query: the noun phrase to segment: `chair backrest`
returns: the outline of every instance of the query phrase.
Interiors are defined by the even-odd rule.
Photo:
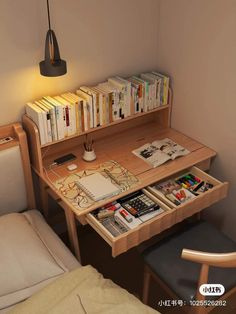
[[[181,257],[184,259],[201,264],[201,270],[199,276],[197,293],[196,294],[196,300],[200,301],[204,301],[206,298],[206,296],[201,294],[200,289],[199,289],[201,285],[208,283],[208,275],[210,266],[226,268],[236,268],[236,252],[224,253],[210,253],[206,252],[184,249],[182,251]],[[236,292],[236,285],[221,298],[225,299]],[[197,309],[196,314],[204,314],[209,312],[212,310],[206,311],[203,306],[202,308]]]
[[[13,138],[13,140],[0,145],[0,215],[12,212],[18,212],[27,209],[31,209],[35,208],[35,202],[33,190],[33,186],[27,142],[26,134],[19,123],[9,125],[0,127],[0,138],[11,137]]]

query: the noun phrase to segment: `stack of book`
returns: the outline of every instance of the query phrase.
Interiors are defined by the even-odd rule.
[[[67,137],[83,131],[83,123],[84,119],[82,117],[83,111],[83,107],[86,106],[86,102],[80,103],[80,100],[76,94],[72,93],[65,93],[60,96],[50,97],[51,96],[46,96],[39,100],[32,102],[26,103],[26,114],[34,121],[37,126],[39,130],[40,138],[41,145],[55,141],[63,139]]]
[[[69,92],[61,95],[52,97],[46,96],[39,100],[26,104],[26,113],[35,123],[39,129],[41,145],[43,145],[54,141],[61,140],[69,136],[89,131],[89,129],[109,124],[120,119],[123,119],[138,113],[147,112],[160,106],[168,104],[169,77],[156,72],[143,73],[138,76],[133,76],[125,79],[121,77],[117,76],[109,78],[106,82],[102,82],[95,86],[82,86],[74,93]]]

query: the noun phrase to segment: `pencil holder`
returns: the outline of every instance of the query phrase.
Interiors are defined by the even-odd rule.
[[[85,161],[92,161],[96,159],[96,155],[93,149],[92,151],[87,151],[85,150],[82,157]]]

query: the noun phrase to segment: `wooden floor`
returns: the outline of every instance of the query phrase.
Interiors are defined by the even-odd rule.
[[[124,288],[137,297],[141,299],[142,292],[143,270],[144,264],[141,255],[141,251],[147,246],[160,240],[166,234],[162,234],[145,243],[137,248],[133,248],[126,253],[122,254],[115,258],[112,258],[111,253],[111,249],[107,243],[89,226],[82,227],[78,227],[78,231],[80,240],[80,246],[83,265],[91,264],[94,267],[106,278],[112,279],[117,284]],[[168,300],[171,298],[155,283],[151,281],[150,295],[148,305],[164,314],[167,313],[173,314],[178,313],[184,313],[181,307],[177,308],[158,306],[158,302],[162,300]],[[61,214],[55,219],[55,216],[51,216],[52,226],[66,244],[68,246],[68,239],[63,215],[64,215],[63,211],[58,208],[57,207],[56,212],[60,211]],[[236,309],[230,309],[230,303],[228,303],[227,309],[219,308],[211,312],[214,314],[236,314]]]

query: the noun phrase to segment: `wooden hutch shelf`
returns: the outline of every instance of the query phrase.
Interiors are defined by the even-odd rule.
[[[47,214],[47,193],[53,196],[65,210],[71,245],[79,258],[79,248],[75,220],[76,218],[83,224],[89,223],[104,239],[112,248],[112,255],[116,256],[139,244],[184,219],[198,212],[223,198],[227,195],[228,183],[221,183],[201,170],[209,170],[211,159],[216,155],[215,151],[171,128],[170,123],[171,105],[167,105],[148,112],[140,114],[100,127],[92,129],[87,132],[69,137],[65,139],[41,146],[37,127],[31,119],[25,115],[23,119],[23,125],[28,135],[32,165],[40,180],[42,202]],[[70,174],[65,165],[57,166],[55,171],[50,171],[53,160],[68,153],[76,154],[77,171],[85,170],[91,167],[95,167],[109,160],[114,160],[134,174],[139,180],[139,184],[127,191],[108,199],[96,203],[82,211],[78,211],[55,187],[52,183],[60,177],[65,177]],[[164,212],[134,229],[115,238],[95,219],[91,212],[95,209],[132,192],[144,188],[146,194],[150,195],[164,210]],[[198,166],[195,170],[204,178],[214,183],[214,188],[186,203],[177,207],[172,206],[159,197],[151,194],[148,188],[151,184],[178,175],[194,166]],[[158,167],[154,168],[133,154],[133,150],[145,144],[168,137],[189,150],[190,154],[166,163]],[[86,134],[95,141],[94,147],[97,159],[89,164],[82,159],[83,149],[83,144]]]

